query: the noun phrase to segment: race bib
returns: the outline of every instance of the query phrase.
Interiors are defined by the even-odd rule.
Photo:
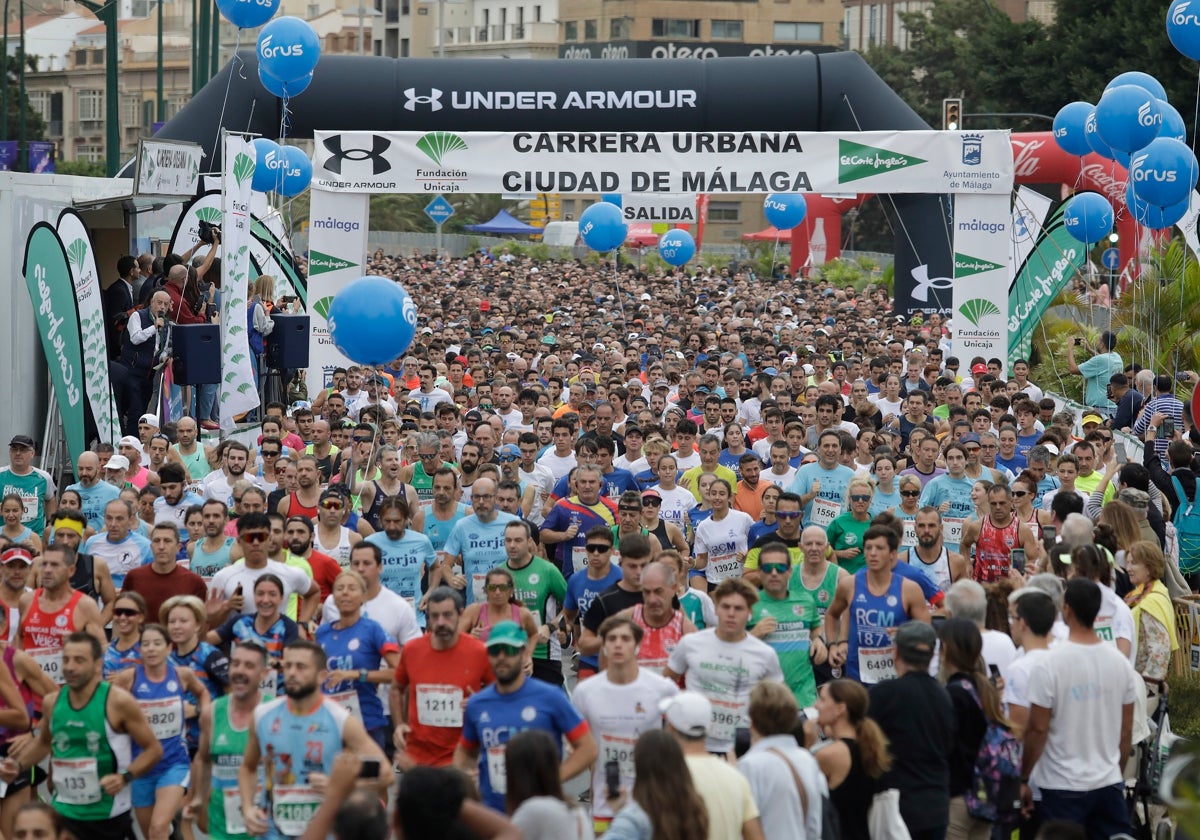
[[[872,648],[858,647],[859,680],[863,683],[869,685],[896,677],[894,654],[894,648],[890,646],[882,648]]]
[[[461,728],[463,724],[462,690],[457,686],[432,684],[421,684],[416,687],[417,718],[420,725],[445,728]]]
[[[1103,619],[1096,622],[1093,629],[1101,640],[1115,645],[1116,640],[1111,619]]]
[[[328,694],[328,699],[336,704],[341,706],[351,713],[361,724],[363,720],[358,692],[353,688],[347,691],[336,693]]]
[[[811,504],[811,516],[812,524],[827,528],[842,512],[842,508],[839,503],[818,497],[814,498]]]
[[[708,735],[711,740],[724,741],[732,741],[741,720],[742,705],[737,702],[711,698],[712,715]]]
[[[916,546],[918,542],[915,530],[915,520],[903,520],[903,533],[901,543],[901,547],[910,548]]]
[[[147,719],[155,738],[161,741],[180,736],[183,730],[183,702],[178,698],[164,698],[159,700],[139,701],[139,705]]]
[[[710,558],[707,565],[708,573],[708,580],[714,583],[718,583],[728,578],[741,577],[742,569],[742,564],[737,555]]]
[[[21,522],[25,523],[33,521],[36,519],[39,507],[39,497],[35,494],[26,494],[22,493],[21,497],[23,508]]]
[[[96,758],[85,758],[83,759],[52,759],[51,763],[56,799],[61,803],[73,805],[85,805],[99,803],[102,797]]]
[[[275,670],[272,668],[259,684],[259,691],[261,696],[267,700],[275,698],[277,693],[277,686],[278,680]]]
[[[274,789],[272,814],[273,821],[282,835],[298,837],[304,833],[320,805],[321,796],[311,787],[278,787]]]
[[[587,567],[587,555],[585,547],[577,546],[573,546],[571,550],[571,556],[573,573],[581,571]]]
[[[605,734],[601,734],[599,760],[601,768],[610,761],[617,761],[619,768],[619,774],[623,780],[633,779],[635,775],[633,754],[637,739],[636,737],[628,737]]]
[[[472,574],[471,581],[473,600],[481,602],[485,600],[485,594],[486,572],[481,574]]]
[[[507,791],[506,760],[506,749],[504,745],[487,748],[486,757],[489,779],[491,788],[494,793],[504,795]]]
[[[943,518],[943,540],[948,545],[957,545],[961,543],[964,525],[966,520],[963,518],[948,518]]]
[[[243,816],[241,798],[239,789],[235,787],[222,790],[223,806],[226,834],[230,835],[247,833]]]
[[[64,680],[62,670],[62,653],[61,648],[36,648],[25,651],[32,657],[39,668],[45,675],[58,685],[64,685]]]

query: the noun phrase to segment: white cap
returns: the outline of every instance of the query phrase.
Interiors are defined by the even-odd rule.
[[[642,293],[640,297],[640,301],[652,301],[652,296],[648,293]]]
[[[109,461],[105,464],[105,469],[118,470],[128,470],[130,465],[129,461],[125,456],[117,454],[112,456]]]
[[[144,414],[139,419],[138,424],[146,424],[156,428],[160,428],[160,422],[158,417],[153,414]]]
[[[141,441],[135,436],[128,435],[121,438],[118,443],[118,446],[128,446],[135,449],[141,450],[142,446]]]
[[[674,697],[665,699],[660,702],[659,709],[670,726],[687,737],[698,738],[706,735],[712,716],[712,706],[710,701],[700,693],[692,691],[682,691]]]

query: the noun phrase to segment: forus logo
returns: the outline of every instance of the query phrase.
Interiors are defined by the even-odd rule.
[[[259,46],[260,56],[264,59],[272,59],[278,57],[298,57],[303,55],[303,48],[302,44],[273,45],[273,35],[269,35],[263,38]]]

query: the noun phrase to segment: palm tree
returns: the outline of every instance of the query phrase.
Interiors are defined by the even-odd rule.
[[[1180,239],[1175,239],[1166,251],[1155,254],[1142,276],[1115,304],[1113,310],[1113,327],[1120,330],[1120,347],[1127,350],[1123,356],[1159,373],[1200,369],[1200,266],[1189,248]]]

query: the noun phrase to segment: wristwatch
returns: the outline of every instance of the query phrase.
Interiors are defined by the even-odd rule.
[[[128,786],[133,781],[134,777],[131,771],[127,769],[121,773],[121,777]]]
[[[359,670],[359,682],[364,683],[368,682],[368,670],[364,668]]]

